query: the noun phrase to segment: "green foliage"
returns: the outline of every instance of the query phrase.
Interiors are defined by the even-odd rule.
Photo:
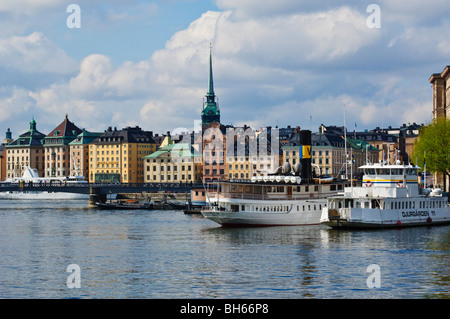
[[[421,131],[417,140],[415,141],[412,159],[417,158],[417,165],[424,168],[424,163],[426,160],[426,170],[433,173],[437,172],[446,175],[450,175],[450,120],[440,119],[425,126]]]

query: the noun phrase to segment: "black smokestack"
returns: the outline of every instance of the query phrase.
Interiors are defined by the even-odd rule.
[[[302,151],[301,153],[302,155],[300,160],[302,167],[302,174],[301,172],[302,182],[308,183],[312,181],[311,155],[311,131],[309,130],[301,130],[300,133],[300,142]]]

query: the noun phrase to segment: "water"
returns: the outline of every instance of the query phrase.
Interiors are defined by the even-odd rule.
[[[333,230],[323,226],[223,229],[213,222],[196,215],[186,215],[181,211],[104,211],[86,208],[86,201],[41,202],[31,201],[0,201],[0,298],[156,298],[161,299],[186,298],[273,298],[277,299],[306,298],[324,299],[333,298],[450,298],[450,253],[450,226],[423,227],[404,229],[361,231]],[[67,267],[73,263],[80,267],[80,288],[69,288]],[[367,279],[372,274],[366,270],[372,263],[379,266],[379,288],[368,288]]]

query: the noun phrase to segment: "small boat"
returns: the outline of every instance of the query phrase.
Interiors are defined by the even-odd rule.
[[[86,184],[88,183],[84,177],[79,175],[62,177],[39,177],[38,170],[25,165],[23,175],[20,177],[14,177],[8,178],[0,184],[6,185],[33,186],[34,190],[18,191],[12,191],[0,192],[0,199],[27,200],[62,200],[85,199],[89,199],[89,194],[83,194],[63,192],[57,192],[39,191],[39,186],[48,186],[55,185],[59,186],[63,185]]]
[[[139,203],[138,201],[132,200],[120,200],[118,201],[100,202],[96,202],[95,204],[97,208],[102,209],[108,209],[112,210],[119,209],[123,210],[126,209],[131,210],[142,209],[151,210],[149,209],[154,209],[154,202],[151,202],[147,201],[143,203]]]
[[[443,196],[442,192],[436,189],[431,191],[419,189],[417,171],[418,167],[408,165],[376,163],[360,166],[364,173],[361,187],[345,187],[344,193],[329,198],[327,204],[322,210],[321,223],[334,228],[380,228],[414,226],[425,226],[450,223],[450,208],[448,202],[448,197]]]
[[[187,214],[201,214],[202,208],[206,206],[204,205],[187,205],[183,210],[184,213]]]

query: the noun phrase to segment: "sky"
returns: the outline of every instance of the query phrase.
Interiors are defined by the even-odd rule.
[[[345,124],[350,131],[417,123],[428,123],[432,117],[432,89],[428,80],[433,73],[440,73],[450,62],[450,0],[315,0],[150,0],[0,0],[0,137],[10,127],[14,138],[27,131],[32,118],[36,119],[38,131],[47,134],[63,121],[66,114],[80,128],[100,132],[110,126],[120,128],[137,125],[144,129],[158,133],[192,130],[198,122],[208,84],[210,43],[212,47],[214,86],[221,112],[221,123],[238,126],[246,124],[255,128],[270,126],[296,126],[316,132],[320,124],[341,126]],[[76,10],[67,9],[73,3],[79,7],[79,16]]]

